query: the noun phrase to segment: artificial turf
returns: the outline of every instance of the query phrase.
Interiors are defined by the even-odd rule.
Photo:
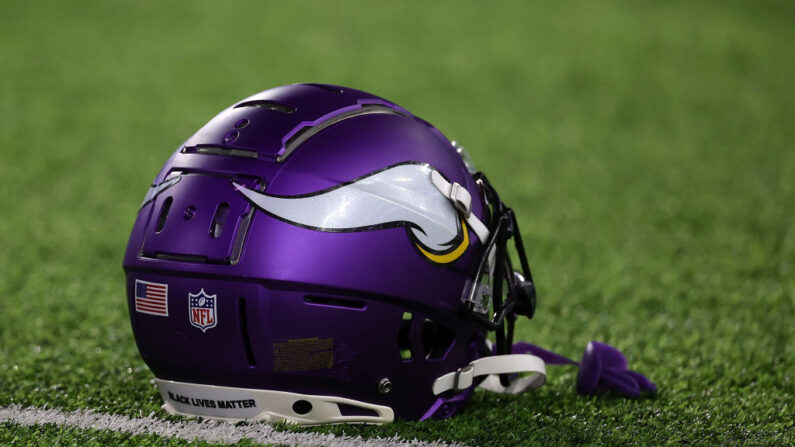
[[[153,435],[143,436],[138,436],[122,433],[100,430],[67,429],[51,424],[32,426],[22,426],[3,422],[0,426],[0,445],[11,446],[45,445],[51,447],[69,446],[80,447],[95,447],[112,446],[135,447],[152,447],[157,446],[180,447],[184,446],[201,447],[207,447],[216,445],[200,441],[190,441],[173,438],[167,439]],[[253,446],[257,444],[245,441],[235,444],[239,446]]]
[[[627,352],[632,367],[648,375],[660,388],[656,395],[636,400],[576,395],[574,369],[550,367],[548,385],[533,394],[504,397],[478,392],[465,412],[450,420],[371,427],[330,427],[313,429],[340,433],[458,441],[472,445],[647,444],[794,444],[795,240],[795,7],[788,1],[736,2],[651,1],[466,3],[174,2],[46,2],[5,0],[0,20],[0,403],[87,409],[136,416],[159,410],[160,399],[135,348],[128,322],[121,258],[138,207],[149,182],[172,151],[211,116],[238,99],[276,85],[302,81],[328,82],[369,90],[412,110],[464,145],[518,215],[539,291],[537,318],[519,326],[519,337],[577,358],[589,339],[602,340]],[[0,442],[81,444],[96,434],[50,427],[32,428],[1,424]],[[100,443],[121,443],[126,437],[100,432]]]

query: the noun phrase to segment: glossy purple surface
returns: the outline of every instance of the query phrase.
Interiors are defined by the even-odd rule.
[[[175,151],[153,183],[158,184],[170,175],[181,175],[182,179],[139,210],[124,260],[131,319],[136,341],[145,361],[158,378],[189,382],[342,396],[392,407],[399,418],[418,419],[437,401],[430,388],[434,378],[461,367],[477,356],[471,340],[479,335],[478,327],[459,312],[464,283],[473,276],[482,247],[470,230],[470,246],[462,257],[448,265],[433,264],[418,253],[403,228],[344,233],[320,232],[293,226],[253,209],[232,185],[232,180],[274,195],[299,195],[332,187],[402,161],[427,162],[450,180],[464,185],[474,197],[473,212],[482,217],[484,205],[479,191],[452,145],[437,129],[387,101],[353,89],[295,85],[271,89],[243,100],[220,113]],[[330,367],[291,371],[275,370],[273,353],[285,340],[332,339],[333,359]],[[359,109],[367,104],[385,105],[404,114],[365,114],[333,124],[305,141],[283,162],[275,161],[292,135],[345,111]],[[135,312],[134,284],[136,279],[169,284],[168,318]],[[202,290],[218,296],[217,326],[203,333],[188,322],[188,294]],[[441,359],[426,359],[422,337],[426,317],[455,333],[453,345]],[[401,358],[398,340],[404,312],[413,313],[408,336],[413,356],[409,361]],[[213,237],[213,215],[221,203],[229,204],[229,213],[221,234]],[[393,392],[379,395],[376,384],[385,377],[393,382]],[[453,414],[467,399],[452,399],[446,414]],[[354,303],[353,307],[322,304],[330,299]],[[233,150],[255,152],[257,157],[232,155]],[[185,219],[185,210],[194,206],[194,218]],[[172,202],[168,213],[161,219],[166,201]],[[213,148],[217,153],[200,153],[198,148]],[[267,107],[235,105],[253,102]],[[267,108],[280,107],[293,113]]]

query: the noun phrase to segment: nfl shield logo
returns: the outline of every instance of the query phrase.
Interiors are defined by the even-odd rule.
[[[216,295],[208,295],[202,288],[199,293],[193,294],[189,293],[189,318],[191,325],[200,329],[204,332],[208,329],[215,327],[217,323]]]

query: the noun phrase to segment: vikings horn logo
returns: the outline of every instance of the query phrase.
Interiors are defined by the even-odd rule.
[[[234,182],[234,187],[249,199],[256,206],[271,216],[294,225],[318,231],[335,232],[373,231],[386,228],[405,227],[410,238],[420,253],[434,263],[450,263],[461,257],[469,245],[468,222],[473,223],[474,213],[467,216],[459,212],[454,203],[442,190],[446,187],[449,192],[451,185],[437,171],[427,164],[405,163],[388,167],[343,184],[312,193],[293,196],[273,196],[254,191]]]

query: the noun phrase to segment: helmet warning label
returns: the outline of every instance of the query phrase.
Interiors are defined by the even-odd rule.
[[[332,368],[334,360],[334,355],[333,338],[310,337],[282,340],[274,340],[273,346],[274,372],[286,372],[307,371],[328,369]]]

